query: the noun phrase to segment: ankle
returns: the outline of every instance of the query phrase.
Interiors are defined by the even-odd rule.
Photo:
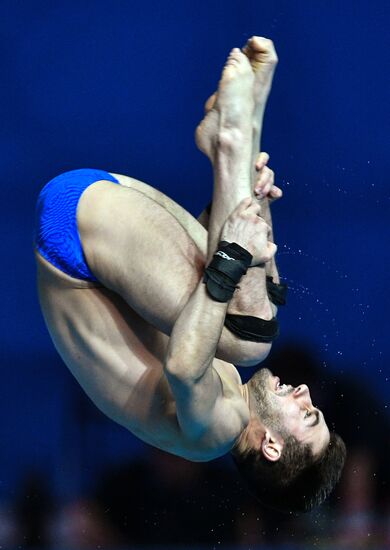
[[[250,269],[240,282],[239,289],[235,291],[233,298],[229,304],[228,309],[228,313],[235,314],[252,316],[267,320],[273,319],[274,314],[268,296],[266,288],[266,276],[264,268],[255,267]]]
[[[244,133],[241,129],[234,127],[226,127],[219,129],[218,134],[216,138],[216,153],[227,154],[229,155],[236,151],[242,150],[243,146],[245,143],[244,137]]]

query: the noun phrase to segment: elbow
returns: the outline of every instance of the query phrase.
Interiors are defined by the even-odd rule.
[[[176,357],[171,357],[165,361],[164,366],[164,372],[167,378],[170,383],[174,383],[185,382],[189,378],[190,370],[189,366],[187,365],[186,361],[181,360]]]
[[[175,357],[170,357],[165,360],[164,365],[164,371],[167,376],[172,377],[178,377],[183,369],[182,368],[182,363],[178,361]]]

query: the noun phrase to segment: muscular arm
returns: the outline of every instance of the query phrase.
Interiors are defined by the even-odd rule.
[[[213,366],[213,362],[224,323],[228,302],[218,302],[210,297],[205,285],[201,280],[180,314],[172,331],[164,368],[176,401],[178,421],[184,433],[190,438],[199,438],[212,426],[213,433],[220,443],[234,437],[242,426],[242,419],[238,408],[224,398],[223,390],[219,376]],[[222,232],[228,242],[236,241],[243,247],[250,250],[255,265],[265,261],[273,252],[269,250],[267,238],[267,226],[257,215],[259,208],[253,200],[244,199],[228,219]],[[270,344],[263,344],[265,355],[269,350]]]
[[[216,302],[208,296],[204,283],[200,282],[184,308],[175,324],[170,340],[165,367],[165,372],[169,383],[175,397],[179,424],[184,432],[190,437],[199,437],[208,428],[212,413],[219,399],[223,398],[221,384],[217,373],[212,367],[212,362],[215,356],[216,349],[222,330],[228,304]]]

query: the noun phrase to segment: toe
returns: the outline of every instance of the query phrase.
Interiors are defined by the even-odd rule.
[[[208,99],[205,104],[205,112],[206,114],[212,110],[215,104],[217,97],[217,92],[213,93]]]
[[[265,62],[270,63],[276,63],[278,60],[273,41],[264,37],[254,36],[248,41],[249,48],[251,51],[253,56],[256,60]]]
[[[228,57],[227,64],[231,64],[236,62],[240,60],[241,51],[237,48],[233,48],[230,53]]]

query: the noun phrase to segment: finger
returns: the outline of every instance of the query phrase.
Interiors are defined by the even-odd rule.
[[[269,183],[265,185],[262,190],[262,194],[265,198],[266,197],[269,195],[272,188],[272,183]]]
[[[260,153],[255,165],[256,171],[258,172],[264,169],[269,159],[269,156],[265,153]]]
[[[259,175],[259,181],[263,183],[265,183],[269,181],[273,183],[272,184],[274,183],[275,175],[273,170],[268,167],[265,166],[261,171],[261,173]]]
[[[256,182],[256,188],[261,188],[265,186],[266,184],[271,183],[272,186],[274,183],[274,174],[273,170],[269,169],[268,167],[264,167],[260,174],[259,174],[258,178]]]
[[[281,198],[283,195],[283,190],[278,187],[274,185],[271,189],[270,192],[270,197],[275,200]]]
[[[271,190],[271,195],[276,197],[280,197],[284,194],[283,193],[282,189],[274,185]]]
[[[249,207],[252,202],[252,197],[247,197],[243,199],[234,210],[233,212],[237,214],[241,214],[243,212]]]
[[[261,190],[255,194],[256,198],[258,201],[262,201],[263,199],[267,198],[267,195]],[[275,199],[270,199],[273,200]]]
[[[209,111],[211,111],[215,104],[217,97],[217,92],[213,93],[208,99],[205,104],[205,111],[206,115]]]
[[[268,153],[264,152],[260,152],[256,161],[256,167],[257,171],[259,171],[268,163],[269,159],[270,158]]]
[[[252,204],[248,206],[244,213],[247,215],[258,215],[260,212],[260,206],[258,202],[253,200]]]
[[[272,189],[273,185],[273,181],[268,179],[269,180],[257,186],[255,190],[255,194],[258,199],[264,198],[265,197],[269,194]]]
[[[272,242],[268,242],[267,244],[267,248],[266,252],[264,256],[264,262],[267,262],[271,260],[275,255],[277,251],[277,246],[276,244]]]

